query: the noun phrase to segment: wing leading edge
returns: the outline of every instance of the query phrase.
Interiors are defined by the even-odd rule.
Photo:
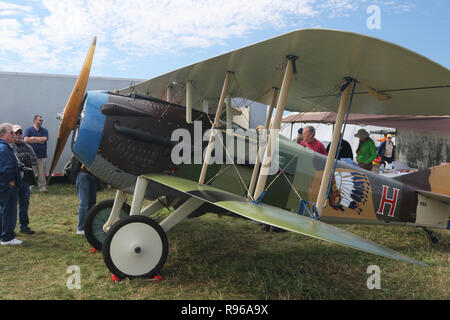
[[[290,212],[279,208],[264,204],[255,205],[246,199],[211,186],[200,185],[193,181],[177,177],[158,174],[147,174],[145,177],[160,184],[167,186],[185,193],[196,198],[200,199],[247,218],[263,223],[268,224],[315,238],[335,243],[389,258],[400,261],[407,262],[423,266],[427,265],[395,251],[346,231],[319,221]]]

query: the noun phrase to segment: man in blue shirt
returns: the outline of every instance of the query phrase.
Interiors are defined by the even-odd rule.
[[[17,201],[18,191],[17,187],[20,182],[20,178],[17,159],[10,144],[14,143],[14,137],[12,127],[12,125],[8,123],[0,124],[0,227],[1,245],[18,245],[22,244],[22,241],[15,238],[14,230],[17,222]]]
[[[38,185],[39,191],[43,192],[47,192],[45,177],[45,165],[47,157],[47,151],[48,131],[42,126],[43,122],[43,118],[39,115],[35,115],[33,119],[33,126],[26,129],[24,133],[24,142],[28,143],[33,149],[38,159],[36,171],[38,176]]]

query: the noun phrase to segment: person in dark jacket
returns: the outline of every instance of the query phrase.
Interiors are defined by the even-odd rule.
[[[98,187],[98,179],[94,175],[90,173],[84,165],[82,165],[78,173],[76,181],[76,185],[80,203],[78,209],[78,218],[77,235],[85,235],[84,230],[85,222],[87,215],[88,211],[96,204],[96,195]]]
[[[22,244],[22,240],[16,239],[14,231],[17,220],[17,198],[18,192],[17,187],[21,179],[19,174],[18,161],[10,144],[14,143],[14,137],[12,127],[12,125],[8,123],[2,123],[0,126],[0,215],[1,245],[18,245]]]
[[[299,128],[298,131],[298,132],[297,136],[293,139],[296,143],[301,144],[301,143],[303,140],[303,128]]]
[[[344,139],[342,139],[341,147],[340,148],[339,152],[336,153],[336,156],[338,156],[338,160],[345,159],[352,159],[353,161],[353,154],[352,149],[349,143]],[[330,150],[331,143],[329,143],[326,149],[326,152],[329,153],[329,148]]]
[[[386,162],[391,163],[394,161],[395,157],[395,146],[392,141],[392,134],[388,134],[386,137],[386,140],[382,142],[378,148],[377,152],[380,157],[381,155],[381,162]]]
[[[21,126],[16,124],[12,128],[15,134],[13,148],[16,155],[23,167],[21,175],[22,177],[18,187],[19,209],[19,232],[27,234],[34,234],[35,232],[28,227],[29,222],[28,211],[30,195],[30,184],[36,184],[34,181],[34,173],[32,168],[37,165],[37,157],[32,147],[26,143],[22,141],[23,130],[22,130]]]

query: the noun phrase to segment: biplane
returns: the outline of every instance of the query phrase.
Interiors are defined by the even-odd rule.
[[[99,91],[85,92],[96,43],[94,39],[76,84],[64,110],[51,170],[52,171],[71,132],[73,154],[97,177],[117,189],[115,199],[100,203],[89,212],[85,231],[88,242],[102,251],[105,263],[111,272],[119,278],[148,277],[157,274],[165,263],[168,253],[167,232],[186,218],[208,213],[230,214],[271,226],[404,262],[426,265],[414,259],[339,228],[333,224],[397,225],[449,229],[450,199],[450,165],[443,165],[391,179],[334,159],[349,113],[412,115],[448,115],[450,110],[450,74],[449,70],[409,50],[375,38],[349,32],[315,29],[306,29],[292,32],[205,60],[114,92]],[[313,109],[317,111],[335,111],[337,116],[328,157],[305,148],[278,134],[283,111],[305,112]],[[255,136],[242,134],[232,120],[231,97],[259,102],[269,107],[265,126]],[[160,224],[150,217],[164,207],[174,209]],[[173,132],[188,132],[193,139],[182,139]],[[246,147],[230,155],[240,142]],[[125,202],[128,195],[132,195],[131,207]],[[174,161],[174,153],[180,155],[183,161]],[[152,201],[143,209],[143,199]]]

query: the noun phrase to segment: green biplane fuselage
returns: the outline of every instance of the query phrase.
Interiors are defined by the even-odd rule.
[[[205,130],[209,129],[211,125],[207,114],[195,111],[194,118],[201,123],[201,134],[194,133],[194,124],[186,124],[184,108],[161,100],[126,96],[101,92],[88,93],[85,111],[85,119],[82,123],[73,149],[75,154],[100,178],[118,188],[133,193],[135,180],[138,175],[152,173],[164,173],[198,182],[202,164],[196,163],[193,154],[189,164],[174,164],[171,160],[173,146],[184,141],[170,141],[173,131],[180,128],[188,131],[194,139],[186,143],[194,149],[195,145],[204,149],[208,143],[202,139]],[[333,183],[327,201],[327,205],[321,220],[337,223],[415,223],[418,196],[413,187],[394,179],[387,178],[345,163],[338,160]],[[302,200],[313,202],[316,200],[322,172],[325,165],[326,157],[303,147],[280,135],[279,140],[279,169],[269,176],[264,196],[259,200],[267,204],[293,212],[298,212]],[[216,141],[217,148],[222,148],[223,159],[228,155],[222,144],[227,145],[227,139],[235,138],[235,148],[240,143],[245,142],[245,155],[239,154],[239,159],[246,159],[242,165],[235,157],[231,163],[218,164],[212,163],[208,167],[205,183],[245,198],[254,166],[249,156],[251,149],[257,147],[252,138],[235,135],[227,137],[222,126],[222,138]],[[150,185],[146,197],[152,199],[165,195],[160,187]],[[180,195],[173,191],[164,189],[168,193],[173,193],[175,198]],[[209,212],[214,212],[214,207],[208,206]],[[99,129],[93,134],[92,126]],[[193,141],[197,135],[197,144]]]

